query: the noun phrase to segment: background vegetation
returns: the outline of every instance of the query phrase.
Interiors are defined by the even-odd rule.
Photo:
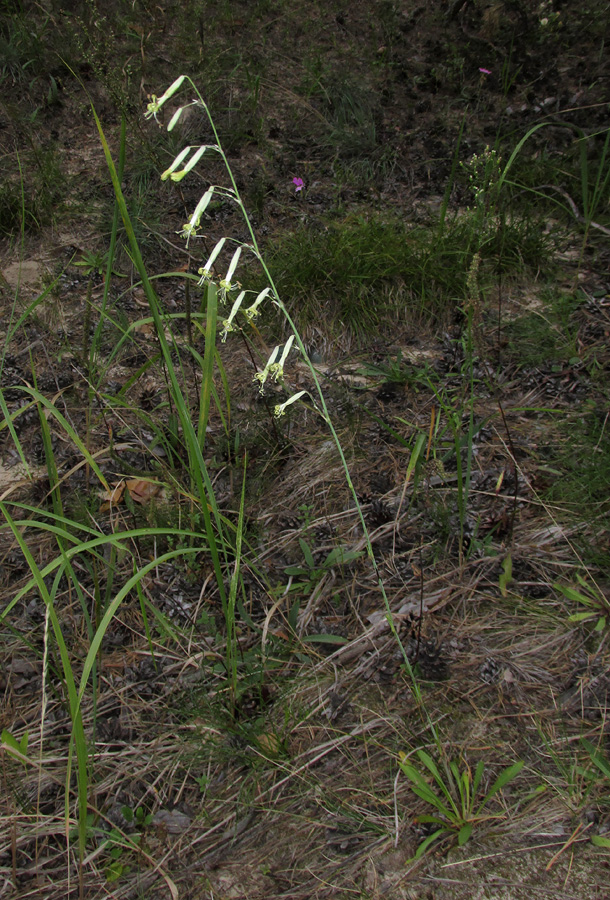
[[[0,830],[0,875],[11,896],[331,897],[461,897],[483,888],[493,899],[541,890],[559,896],[602,896],[610,848],[608,713],[608,337],[610,202],[607,1],[576,10],[558,2],[327,2],[208,0],[163,4],[0,0],[0,336],[0,688],[3,692]],[[203,145],[209,148],[183,179],[179,168]],[[190,77],[161,104],[158,100],[182,72]]]

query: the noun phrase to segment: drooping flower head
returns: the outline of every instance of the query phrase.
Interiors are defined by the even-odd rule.
[[[295,186],[295,193],[297,193],[304,189],[304,183],[303,179],[299,177],[295,177],[294,179],[293,177],[293,183]]]

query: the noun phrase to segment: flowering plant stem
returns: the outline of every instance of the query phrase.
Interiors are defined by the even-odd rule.
[[[200,439],[192,423],[190,412],[179,384],[171,356],[171,352],[165,333],[161,310],[155,291],[148,276],[140,251],[122,191],[116,168],[97,113],[92,106],[94,118],[97,126],[121,215],[128,238],[134,264],[138,272],[152,314],[156,332],[170,382],[172,397],[177,409],[188,451],[190,472],[198,498],[219,593],[225,615],[227,610],[227,599],[219,552],[225,550],[223,523],[218,509],[212,485],[203,456]],[[210,511],[214,517],[215,532]]]
[[[374,554],[370,537],[341,443],[330,416],[320,382],[316,370],[309,357],[293,319],[278,293],[272,276],[261,253],[253,227],[242,200],[229,162],[224,151],[212,116],[208,107],[193,81],[187,76],[176,80],[175,84],[189,83],[195,92],[197,99],[195,103],[205,110],[216,144],[215,148],[221,157],[231,184],[231,192],[242,213],[251,241],[250,250],[260,263],[270,286],[274,301],[282,313],[294,336],[294,340],[299,349],[312,377],[320,405],[318,410],[328,427],[340,458],[348,487],[353,498],[364,536],[368,558],[375,572],[378,585],[384,604],[389,627],[400,648],[406,669],[410,678],[413,692],[419,707],[424,710],[421,692],[395,625],[389,601]],[[148,109],[155,114],[159,105],[152,104]],[[177,113],[171,121],[176,121]]]

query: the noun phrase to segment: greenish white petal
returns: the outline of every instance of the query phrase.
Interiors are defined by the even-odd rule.
[[[279,361],[279,365],[282,369],[287,358],[291,348],[294,341],[294,335],[291,335],[288,339],[283,349],[281,357]]]
[[[181,152],[174,160],[170,167],[162,173],[161,180],[164,181],[174,172],[193,148],[189,145],[181,151]]]
[[[196,151],[183,169],[177,172],[173,172],[170,177],[172,181],[177,182],[183,179],[188,172],[196,165],[208,148],[208,145],[201,145]]]
[[[167,132],[171,132],[179,120],[185,107],[179,107],[174,114],[171,119],[167,126]]]
[[[242,246],[239,246],[234,253],[230,263],[229,268],[225,277],[224,282],[230,286],[232,277],[237,267],[242,250]]]
[[[252,320],[259,315],[260,311],[258,308],[264,299],[267,297],[272,288],[268,287],[262,291],[258,294],[254,302],[248,309],[244,310],[244,314],[248,320]]]
[[[274,365],[274,362],[279,352],[279,346],[276,346],[272,352],[266,365],[262,371],[256,373],[253,378],[253,381],[259,381],[260,385],[259,390],[261,394],[264,393],[264,385]]]
[[[200,276],[199,286],[212,278],[212,267],[222,248],[226,240],[224,237],[218,241],[213,250],[205,265],[197,271]],[[208,190],[214,190],[212,187]]]
[[[181,75],[169,87],[159,99],[154,95],[152,96],[152,100],[147,106],[146,118],[155,117],[156,119],[156,115],[164,104],[179,89],[187,76]]]
[[[196,227],[198,227],[202,216],[212,197],[215,189],[212,187],[207,190],[198,203],[191,218],[190,223]]]
[[[281,404],[276,405],[274,409],[274,416],[277,418],[281,417],[285,412],[287,407],[292,404],[298,400],[303,396],[309,392],[305,391],[300,391],[290,397],[288,400]]]

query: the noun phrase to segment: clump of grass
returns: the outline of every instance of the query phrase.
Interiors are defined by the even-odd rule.
[[[372,215],[359,215],[329,222],[323,227],[305,224],[275,241],[267,256],[270,271],[299,328],[305,331],[312,326],[320,326],[320,309],[324,309],[323,326],[332,336],[349,333],[361,338],[377,334],[380,326],[392,327],[397,321],[420,320],[432,325],[443,324],[452,319],[468,296],[468,277],[477,249],[483,261],[482,286],[492,282],[498,270],[521,270],[525,264],[538,265],[548,249],[540,232],[531,221],[517,219],[487,235],[479,247],[471,218],[455,219],[439,232],[436,227],[409,227],[403,220]]]
[[[0,26],[0,84],[8,85],[27,82],[31,82],[45,70],[45,60],[48,53],[47,45],[48,18],[37,23],[30,14],[26,14],[24,9],[15,8],[2,10],[8,17]]]
[[[506,356],[523,366],[537,366],[546,363],[561,363],[577,357],[575,338],[576,330],[571,320],[572,314],[578,307],[580,300],[572,294],[550,290],[542,291],[540,309],[526,313],[506,323],[503,334],[508,343]]]
[[[53,223],[62,207],[65,193],[66,177],[62,170],[56,149],[52,146],[45,149],[34,146],[32,150],[26,152],[21,159],[9,168],[0,186],[0,236],[10,236],[19,233],[23,224],[24,229],[32,231]]]
[[[375,121],[375,112],[370,88],[356,83],[353,79],[344,77],[327,83],[324,91],[325,111],[330,123],[330,131],[326,139],[330,147],[343,159],[358,157],[371,153],[377,145],[377,131]]]
[[[320,325],[320,310],[324,310],[322,327],[336,336],[347,331],[360,338],[376,333],[381,325],[410,317],[439,322],[450,317],[464,296],[467,268],[460,231],[448,231],[439,243],[428,229],[410,229],[398,219],[386,219],[373,215],[350,217],[344,220],[331,222],[324,228],[304,225],[290,234],[283,236],[268,256],[269,269],[300,330],[306,331],[312,325]]]
[[[593,513],[608,515],[610,490],[610,436],[607,413],[593,402],[585,404],[584,408],[569,417],[564,426],[564,439],[559,442],[550,462],[562,474],[548,490],[548,499],[589,520]]]

